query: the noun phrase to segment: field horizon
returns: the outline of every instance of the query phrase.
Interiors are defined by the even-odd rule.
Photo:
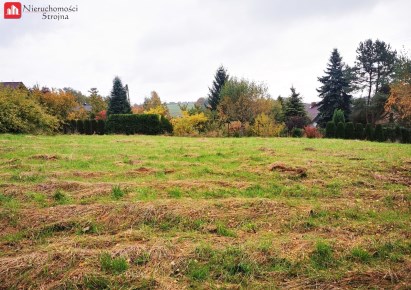
[[[101,136],[73,135],[42,136],[2,134],[0,141],[0,289],[213,289],[217,288],[232,289],[319,288],[323,289],[374,288],[408,289],[411,285],[411,145],[334,139],[282,138],[210,138],[194,137],[105,135]]]

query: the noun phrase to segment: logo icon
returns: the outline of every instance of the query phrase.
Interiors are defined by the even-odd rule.
[[[22,15],[21,3],[19,2],[5,2],[4,5],[4,18],[7,19],[20,19]]]

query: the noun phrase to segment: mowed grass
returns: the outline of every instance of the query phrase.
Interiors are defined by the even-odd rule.
[[[0,288],[65,289],[204,289],[349,288],[411,288],[411,145],[323,139],[262,138],[186,138],[155,136],[50,136],[0,135]]]

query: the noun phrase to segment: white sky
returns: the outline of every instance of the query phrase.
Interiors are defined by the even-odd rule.
[[[97,87],[102,95],[109,96],[114,76],[118,75],[130,89],[131,103],[140,103],[155,89],[163,101],[194,101],[207,95],[216,70],[221,63],[227,68],[230,75],[266,83],[272,96],[288,96],[292,84],[307,102],[318,100],[316,90],[319,85],[316,78],[321,76],[333,48],[338,48],[346,63],[353,64],[358,43],[369,38],[385,40],[398,50],[411,48],[411,0],[405,0],[248,0],[136,0],[104,1],[28,0],[21,3],[27,5],[78,5],[79,12],[70,15],[70,20],[41,20],[41,14],[24,13],[21,20],[3,20],[3,5],[1,5],[0,34],[0,81],[22,81],[28,86],[39,85],[57,88],[72,87],[85,93],[92,87]]]

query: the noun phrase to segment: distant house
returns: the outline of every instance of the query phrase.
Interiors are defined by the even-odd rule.
[[[318,105],[316,102],[313,102],[309,104],[305,103],[304,104],[305,109],[307,113],[307,115],[310,120],[312,125],[316,126],[317,125],[318,115],[319,114]]]
[[[27,89],[27,87],[22,83],[24,82],[0,82],[0,87],[5,87],[15,89]]]

